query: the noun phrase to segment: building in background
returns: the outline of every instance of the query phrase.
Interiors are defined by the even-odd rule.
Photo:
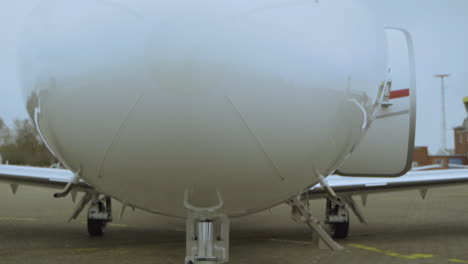
[[[454,128],[455,146],[455,154],[463,155],[468,156],[468,115],[467,117],[461,126]],[[464,97],[464,102],[467,113],[468,114],[468,97]]]
[[[467,117],[464,121],[462,125],[454,128],[454,142],[455,148],[450,154],[444,155],[430,155],[427,147],[415,147],[413,155],[413,167],[425,166],[437,164],[441,165],[443,169],[449,168],[448,164],[459,165],[468,165],[468,97],[465,97],[463,101],[467,112]]]

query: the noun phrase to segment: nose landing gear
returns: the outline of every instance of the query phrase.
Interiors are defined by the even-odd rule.
[[[224,216],[219,216],[212,219],[205,219],[201,220],[190,216],[187,220],[187,249],[185,263],[188,264],[215,264],[228,263],[229,257],[229,219]]]
[[[193,205],[190,200],[189,190],[187,190],[185,194],[185,199],[184,204],[187,210],[186,231],[186,253],[185,264],[224,264],[229,262],[229,231],[230,221],[227,216],[219,212],[224,203],[220,193],[216,191],[218,200],[218,204],[211,207],[202,208]]]

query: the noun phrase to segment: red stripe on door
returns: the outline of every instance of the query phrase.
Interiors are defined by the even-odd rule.
[[[405,97],[409,97],[410,95],[410,89],[403,89],[401,90],[391,91],[389,98],[389,99],[393,99]]]

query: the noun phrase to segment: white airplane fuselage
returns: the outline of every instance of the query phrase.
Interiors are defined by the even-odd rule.
[[[21,49],[21,69],[22,85],[28,111],[49,148],[61,162],[98,190],[131,205],[157,213],[174,216],[186,216],[184,203],[200,207],[213,207],[222,200],[221,212],[231,216],[241,216],[269,208],[285,201],[317,183],[319,175],[328,175],[336,170],[363,136],[381,99],[381,87],[386,78],[386,42],[383,26],[378,14],[358,0],[288,1],[271,0],[135,1],[86,0],[78,1],[48,0],[36,7],[26,22]]]

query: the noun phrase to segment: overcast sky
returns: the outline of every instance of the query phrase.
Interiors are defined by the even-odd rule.
[[[431,76],[440,73],[451,73],[452,77],[447,80],[446,102],[447,106],[447,140],[449,148],[453,148],[453,141],[452,128],[461,124],[466,115],[462,102],[462,98],[468,95],[468,0],[361,0],[367,2],[381,12],[387,26],[396,26],[406,28],[413,34],[416,52],[418,92],[417,123],[416,146],[429,146],[431,152],[436,152],[440,145],[441,104],[440,95],[440,81]],[[17,35],[23,19],[29,11],[40,0],[28,0],[14,1],[10,0],[3,3],[0,13],[0,115],[9,125],[14,118],[25,118],[26,114],[19,86],[17,68]]]

